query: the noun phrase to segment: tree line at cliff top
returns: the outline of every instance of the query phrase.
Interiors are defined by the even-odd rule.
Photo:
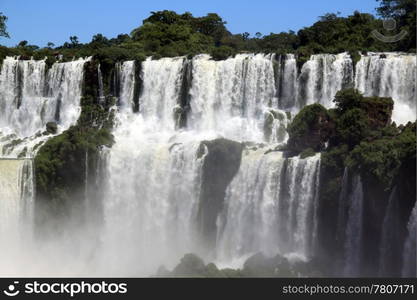
[[[75,35],[70,37],[68,42],[56,47],[52,42],[43,47],[31,45],[26,41],[22,41],[14,47],[9,48],[0,46],[0,60],[9,55],[19,55],[26,58],[42,59],[47,56],[52,59],[59,54],[63,55],[64,59],[69,59],[94,55],[110,62],[129,60],[142,60],[147,56],[159,57],[192,56],[201,53],[210,53],[214,59],[224,59],[239,52],[290,53],[295,53],[302,62],[312,54],[321,53],[338,53],[346,51],[356,55],[360,51],[398,51],[415,52],[416,44],[416,2],[412,0],[376,0],[379,4],[377,11],[379,16],[383,19],[375,17],[371,14],[355,11],[351,16],[343,17],[338,13],[329,13],[322,16],[312,26],[303,28],[296,33],[292,31],[263,35],[259,32],[252,36],[247,32],[240,34],[233,34],[227,30],[226,23],[220,16],[214,13],[210,13],[202,17],[196,17],[189,13],[180,14],[167,10],[154,12],[129,34],[120,34],[114,38],[108,38],[99,33],[93,36],[91,42],[82,44]],[[374,29],[387,36],[391,36],[403,30],[407,31],[408,35],[397,43],[386,43],[378,40],[371,34]],[[6,26],[7,17],[0,13],[0,37],[9,38]],[[384,18],[393,18],[396,22],[396,29],[392,31],[385,30],[383,24]]]

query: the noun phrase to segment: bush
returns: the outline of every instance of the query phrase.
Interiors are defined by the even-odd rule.
[[[288,143],[289,148],[294,151],[300,152],[307,148],[311,148],[315,151],[319,151],[323,149],[325,143],[329,138],[332,127],[330,118],[326,108],[319,104],[313,104],[304,107],[294,118],[292,122],[288,127],[289,138]]]
[[[210,54],[214,60],[224,60],[231,56],[234,52],[232,48],[227,46],[219,46],[221,47],[216,47],[212,49]]]

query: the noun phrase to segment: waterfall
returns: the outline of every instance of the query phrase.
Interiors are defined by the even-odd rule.
[[[99,102],[102,106],[105,102],[104,87],[103,81],[103,78],[101,70],[101,66],[99,63],[97,67],[98,85],[99,89],[98,90]]]
[[[117,68],[120,73],[117,77],[118,77],[120,81],[119,98],[119,105],[121,109],[125,109],[128,111],[132,111],[134,104],[134,97],[135,75],[135,65],[134,61],[127,61]]]
[[[361,91],[367,96],[393,97],[394,102],[394,107],[392,119],[397,123],[402,124],[416,120],[416,54],[392,53],[368,53],[368,55],[362,55],[361,60],[356,64],[355,87]]]
[[[338,55],[322,54],[312,55],[310,59],[302,66],[299,82],[298,102],[297,105],[299,109],[308,104],[319,103],[328,108],[334,107],[334,103],[332,101],[336,92],[344,88],[348,87],[353,80],[353,70],[351,58],[347,53],[336,54]]]
[[[417,277],[416,251],[417,223],[417,203],[416,203],[411,213],[407,227],[408,231],[408,235],[404,247],[403,255],[402,276],[405,277]]]
[[[338,90],[354,86],[367,96],[392,97],[394,101],[393,121],[400,125],[416,119],[416,71],[416,54],[395,53],[370,53],[363,55],[355,67],[355,72],[350,56],[346,53],[336,54],[322,54],[312,55],[308,61],[303,65],[298,76],[296,60],[293,55],[279,56],[275,79],[279,108],[296,114],[304,105],[319,103],[328,108],[335,107],[332,101]]]
[[[220,137],[245,142],[268,143],[266,147],[258,145],[256,150],[246,145],[239,170],[226,190],[223,206],[217,218],[216,242],[214,251],[216,260],[226,265],[259,251],[269,255],[281,254],[293,260],[307,261],[314,256],[317,233],[318,188],[320,172],[320,155],[302,159],[298,157],[286,158],[278,151],[267,151],[274,144],[285,142],[288,137],[285,129],[290,121],[289,112],[295,113],[305,105],[317,102],[327,107],[333,107],[332,99],[338,90],[356,85],[359,74],[355,75],[351,58],[346,52],[335,55],[325,54],[313,55],[302,68],[298,71],[295,55],[240,54],[223,61],[212,60],[209,55],[199,55],[190,60],[184,57],[155,59],[148,58],[138,66],[132,60],[117,65],[113,90],[119,98],[114,131],[115,145],[103,153],[106,169],[104,209],[106,227],[103,237],[104,244],[120,255],[103,256],[108,260],[114,260],[121,267],[114,272],[130,269],[133,260],[142,267],[141,274],[147,274],[160,264],[170,264],[187,251],[199,253],[200,247],[196,231],[201,183],[200,177],[205,155],[201,155],[202,141]],[[339,200],[338,241],[343,244],[345,255],[344,276],[359,275],[361,260],[363,198],[362,183],[359,176],[350,177],[346,168],[343,178],[342,191]],[[140,69],[140,95],[135,94],[135,67]],[[178,112],[186,113],[184,126],[178,126]]]
[[[278,64],[276,68],[276,73],[275,80],[278,100],[278,104],[279,108],[285,110],[292,111],[296,108],[293,100],[298,98],[298,83],[297,79],[298,75],[297,65],[295,56],[292,54],[286,54],[288,55],[279,56],[277,60]]]
[[[305,159],[301,159],[297,157],[284,159],[281,152],[271,152],[266,155],[264,149],[245,150],[240,169],[227,190],[224,209],[217,221],[218,226],[217,259],[223,263],[261,251],[268,255],[274,255],[278,253],[293,258],[304,260],[309,259],[313,253],[313,238],[316,233],[316,221],[318,177],[320,157],[319,155]]]
[[[288,157],[286,152],[271,150],[288,139],[286,129],[291,119],[291,113],[296,113],[306,104],[319,103],[329,108],[334,106],[332,100],[337,91],[353,85],[369,95],[392,96],[395,102],[394,119],[402,122],[414,118],[415,105],[412,101],[415,97],[415,56],[404,54],[364,54],[354,69],[348,53],[312,55],[299,71],[295,55],[241,54],[222,61],[215,61],[207,55],[199,55],[190,60],[184,57],[156,59],[149,58],[142,62],[128,61],[116,63],[110,91],[118,100],[115,106],[114,147],[102,150],[97,170],[88,164],[89,152],[85,153],[85,183],[86,209],[97,209],[87,216],[104,215],[99,231],[85,229],[78,242],[88,236],[88,253],[79,254],[84,258],[94,254],[99,274],[130,276],[153,274],[162,263],[171,268],[185,253],[194,252],[200,255],[214,255],[216,261],[228,266],[260,251],[271,257],[279,253],[292,261],[310,261],[316,254],[318,200],[321,156],[317,154],[309,158]],[[53,135],[44,135],[48,121],[57,123],[58,135],[75,123],[79,117],[84,65],[87,59],[53,64],[49,69],[44,61],[25,60],[9,57],[3,61],[0,76],[0,157],[14,158],[0,161],[0,232],[5,240],[11,235],[9,228],[30,230],[33,206],[33,161],[16,159],[20,157],[33,157],[40,145]],[[344,173],[338,211],[337,239],[344,247],[345,261],[343,276],[360,275],[363,219],[363,189],[360,176],[349,176],[347,168]],[[201,194],[212,187],[210,170],[205,168],[205,162],[220,164],[218,172],[224,170],[215,155],[210,156],[208,142],[219,137],[238,141],[239,155],[230,176],[231,183],[220,188],[214,205],[209,191],[204,199],[205,207],[220,206],[210,212],[210,248],[213,243],[215,249],[203,249],[200,227]],[[398,201],[393,190],[388,204],[381,235],[380,264],[381,273],[388,273],[387,258],[392,256],[391,246],[394,239]],[[413,275],[410,264],[415,263],[415,207],[408,226],[409,234],[404,247],[403,276]],[[97,71],[99,87],[98,94],[100,103],[106,100],[100,65]],[[231,151],[228,143],[210,145],[227,158]],[[90,185],[96,187],[101,184],[100,213]],[[92,183],[94,171],[104,178]],[[77,249],[82,252],[84,245]]]
[[[184,58],[163,58],[159,60],[152,60],[149,58],[142,64],[143,91],[139,101],[139,109],[142,116],[154,125],[152,131],[163,130],[171,131],[175,129],[176,123],[174,116],[174,112],[180,101],[180,93],[182,81],[182,70],[184,62]]]
[[[360,270],[362,249],[363,211],[363,189],[361,177],[357,175],[353,178],[352,187],[352,192],[349,201],[349,208],[346,228],[345,241],[345,258],[344,275],[350,277],[360,275]]]
[[[395,186],[391,192],[382,225],[379,259],[379,276],[388,276],[393,273],[392,267],[391,265],[396,259],[399,254],[398,248],[400,243],[399,236],[400,238],[400,220],[398,200],[396,192],[396,188]]]
[[[65,63],[56,63],[46,72],[46,61],[24,60],[7,56],[3,61],[0,78],[0,157],[32,156],[39,144],[47,140],[48,136],[42,135],[48,122],[56,122],[58,126],[58,132],[62,132],[77,121],[80,113],[80,101],[82,89],[83,67],[86,60],[81,60]]]
[[[257,54],[241,54],[223,61],[214,61],[207,55],[199,55],[192,60],[192,82],[190,92],[190,98],[191,111],[188,118],[189,128],[201,132],[207,132],[208,136],[218,136],[241,141],[263,141],[263,128],[265,120],[265,114],[269,108],[278,108],[275,87],[274,76],[273,57],[269,55]]]
[[[33,215],[33,199],[34,195],[33,176],[33,171],[32,160],[14,159],[0,159],[0,238],[3,243],[8,243],[12,244],[14,240],[24,238],[23,234],[31,228]]]
[[[185,252],[196,251],[194,233],[198,204],[201,169],[204,155],[200,156],[200,142],[192,136],[175,131],[174,109],[178,104],[178,96],[181,85],[183,58],[168,58],[160,60],[146,60],[142,65],[143,89],[139,99],[139,112],[135,113],[130,105],[125,105],[134,101],[132,90],[134,77],[132,63],[125,63],[121,66],[119,108],[116,118],[116,125],[113,132],[116,144],[105,154],[107,172],[105,185],[107,189],[105,194],[104,205],[105,229],[103,240],[106,246],[104,260],[113,262],[112,266],[118,266],[113,272],[124,272],[131,269],[134,261],[141,275],[150,274],[161,264],[170,265],[177,261]]]

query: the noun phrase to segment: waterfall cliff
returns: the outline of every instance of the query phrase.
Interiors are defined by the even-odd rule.
[[[226,266],[235,266],[250,255],[261,252],[268,256],[281,255],[292,262],[308,262],[316,258],[319,231],[320,183],[322,161],[319,153],[303,158],[281,150],[288,138],[286,129],[295,113],[308,104],[319,103],[328,108],[334,107],[333,98],[338,90],[354,86],[369,96],[391,96],[394,101],[394,122],[415,121],[416,105],[415,55],[399,53],[367,53],[354,65],[348,53],[314,55],[300,68],[294,55],[246,54],[216,62],[207,55],[198,55],[191,59],[182,57],[117,62],[114,67],[110,90],[117,99],[114,103],[114,145],[101,151],[100,172],[85,167],[85,198],[95,192],[88,189],[90,174],[97,172],[101,178],[102,200],[86,205],[93,215],[102,217],[93,250],[100,265],[99,271],[111,275],[150,275],[162,264],[171,267],[188,251]],[[0,157],[10,160],[0,160],[0,200],[1,228],[14,227],[24,218],[31,219],[33,198],[32,159],[18,161],[18,157],[33,157],[44,142],[75,124],[80,115],[85,59],[47,66],[45,61],[25,60],[9,57],[3,61],[0,77]],[[340,196],[333,204],[337,217],[337,243],[342,250],[342,266],[337,275],[361,276],[364,245],[364,219],[367,211],[366,186],[359,175],[345,169]],[[415,207],[409,222],[407,239],[401,247],[392,252],[391,242],[396,235],[394,225],[398,217],[398,198],[393,190],[382,217],[378,258],[381,275],[391,273],[386,263],[402,248],[404,258],[403,275],[411,274],[408,264],[415,252]],[[97,100],[103,108],[107,103],[106,82],[100,65],[94,71],[98,78]],[[50,122],[57,124],[56,133],[45,133]],[[99,204],[103,216],[94,212]]]

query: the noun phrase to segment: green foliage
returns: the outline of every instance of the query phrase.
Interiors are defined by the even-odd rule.
[[[362,95],[358,90],[354,89],[346,89],[337,92],[333,101],[336,105],[337,109],[340,113],[343,113],[350,109],[359,107],[359,103],[363,100],[363,96]]]
[[[326,109],[319,103],[314,104],[305,106],[294,118],[287,130],[289,135],[288,145],[290,149],[298,153],[301,152],[307,148],[311,148],[315,151],[321,151],[326,141],[331,130],[330,117]]]
[[[316,103],[314,104],[305,106],[294,118],[294,119],[288,128],[288,132],[290,135],[290,137],[300,137],[308,134],[311,128],[319,119],[323,115],[327,115],[327,110],[320,104]]]
[[[333,197],[337,195],[343,170],[347,167],[370,177],[388,189],[404,164],[415,162],[416,142],[416,136],[415,123],[410,123],[406,126],[397,127],[395,123],[391,124],[391,117],[393,106],[392,98],[376,97],[363,97],[359,91],[352,89],[338,91],[334,99],[337,108],[328,110],[318,104],[307,106],[297,114],[288,129],[289,136],[288,149],[297,151],[303,158],[314,154],[318,141],[323,142],[329,141],[329,147],[322,154],[322,167],[328,178],[323,188],[324,194]],[[328,132],[319,138],[319,132]],[[317,120],[327,120],[329,122],[321,123]]]
[[[397,24],[396,32],[400,32],[400,30],[404,30],[408,32],[408,36],[397,43],[398,45],[396,49],[397,50],[407,51],[411,49],[411,52],[415,52],[416,44],[416,1],[412,0],[376,0],[381,3],[377,10],[379,15],[385,18],[392,18],[396,20]],[[388,31],[387,35],[392,35],[392,33]]]
[[[322,167],[327,169],[330,170],[336,174],[342,174],[345,166],[344,167],[344,162],[346,158],[349,153],[349,149],[348,145],[344,144],[340,144],[340,145],[335,146],[322,153],[321,159],[321,163]]]
[[[365,112],[358,108],[353,108],[343,113],[340,117],[336,122],[336,135],[340,143],[341,142],[347,144],[350,146],[356,145],[369,134],[369,123],[368,118]]]
[[[391,98],[375,97],[363,97],[359,91],[354,89],[348,89],[337,92],[333,101],[336,105],[333,118],[336,124],[336,130],[332,140],[332,144],[347,144],[351,149],[363,140],[372,140],[381,135],[381,130],[389,126],[393,107],[393,101]]]
[[[393,180],[398,174],[400,168],[403,164],[415,161],[416,153],[416,123],[409,123],[401,132],[395,136],[384,136],[379,139],[369,142],[365,141],[356,146],[350,154],[346,161],[346,165],[363,173],[366,173],[374,177],[388,188],[390,187]]]
[[[8,38],[9,38],[9,33],[8,35],[7,29],[6,22],[8,18],[0,12],[0,37],[2,36]]]
[[[302,159],[312,156],[313,156],[317,153],[312,148],[308,148],[304,150],[300,153],[300,158]]]
[[[350,49],[349,54],[352,60],[352,63],[355,69],[357,63],[361,58],[361,56],[359,52],[360,51],[355,50],[351,50]]]
[[[382,28],[382,22],[370,14],[362,13],[355,11],[353,15],[344,18],[334,14],[327,14],[319,19],[320,20],[309,27],[304,28],[298,32],[299,42],[299,46],[308,48],[313,53],[338,53],[346,51],[387,51],[394,50],[394,46],[388,43],[384,43],[373,38],[371,33],[373,30]]]
[[[311,26],[302,29],[296,33],[292,31],[263,35],[258,32],[252,38],[248,32],[240,34],[232,34],[227,30],[225,21],[218,15],[214,13],[210,13],[205,16],[197,17],[188,12],[181,14],[167,10],[154,12],[142,22],[142,25],[132,30],[130,36],[126,34],[120,34],[114,38],[108,38],[99,33],[93,36],[90,43],[81,44],[75,35],[69,37],[70,41],[56,48],[51,42],[44,48],[24,43],[10,50],[24,58],[47,56],[54,57],[58,54],[63,55],[65,62],[75,57],[95,56],[110,62],[126,60],[143,60],[145,56],[161,57],[184,56],[190,57],[202,53],[210,53],[214,59],[223,59],[241,52],[258,52],[282,54],[287,53],[295,53],[299,70],[312,54],[323,53],[338,53],[348,51],[352,58],[354,65],[360,58],[359,52],[376,51],[415,51],[415,2],[411,0],[378,0],[381,4],[377,11],[384,17],[395,17],[401,28],[409,32],[409,36],[397,43],[384,43],[372,37],[372,31],[377,30],[392,36],[392,33],[384,32],[382,20],[376,18],[370,14],[355,12],[351,15],[346,17],[330,13],[320,17],[318,21]],[[0,13],[0,36],[7,34],[5,30],[5,22],[7,18]]]
[[[234,52],[232,48],[227,46],[221,46],[219,47],[213,48],[211,52],[211,56],[216,60],[222,60],[226,59],[231,56]]]
[[[78,190],[84,184],[83,171],[83,166],[85,166],[85,155],[88,150],[92,159],[102,145],[110,147],[113,143],[113,138],[109,129],[109,123],[101,127],[93,126],[93,124],[102,123],[107,114],[100,106],[94,105],[92,99],[86,96],[82,100],[82,112],[77,124],[61,134],[50,139],[40,148],[35,158],[36,177],[37,191],[42,198],[60,203],[64,203],[70,199],[73,192]]]

